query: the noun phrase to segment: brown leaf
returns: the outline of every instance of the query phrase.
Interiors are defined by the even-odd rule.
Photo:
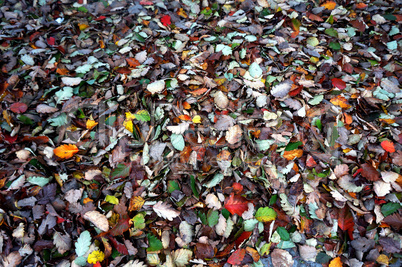
[[[370,181],[376,181],[380,180],[380,174],[371,164],[365,163],[361,165],[362,171],[361,170],[361,175],[365,178]]]
[[[399,231],[401,228],[402,230],[402,217],[399,213],[395,213],[386,217],[385,217],[383,221],[387,224]]]

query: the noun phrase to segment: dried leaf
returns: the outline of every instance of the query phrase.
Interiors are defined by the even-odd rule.
[[[180,215],[180,212],[177,211],[172,208],[171,207],[169,204],[164,203],[161,201],[160,201],[154,205],[153,208],[157,215],[165,219],[167,219],[170,221],[171,221],[175,218]]]
[[[109,223],[105,215],[104,215],[97,211],[87,211],[83,216],[83,218],[89,221],[95,225],[96,227],[105,232],[109,230]]]

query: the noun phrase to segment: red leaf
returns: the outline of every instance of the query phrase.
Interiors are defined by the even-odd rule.
[[[8,144],[12,144],[17,140],[18,136],[17,135],[13,136],[7,135],[8,134],[3,134],[4,138],[4,142],[5,140]]]
[[[227,262],[228,263],[234,265],[240,265],[244,258],[246,253],[246,250],[244,249],[238,249],[230,256]]]
[[[394,153],[395,152],[395,148],[393,142],[392,142],[388,140],[385,140],[381,142],[381,147],[386,151],[390,153]]]
[[[242,233],[235,241],[236,246],[238,247],[246,240],[251,236],[252,232],[250,231],[246,231]]]
[[[130,228],[130,218],[127,217],[129,216],[123,216],[123,218],[119,219],[118,223],[110,230],[110,234],[114,235],[112,236],[117,236],[121,235],[125,232]],[[125,217],[127,218],[124,218]]]
[[[94,20],[99,21],[106,19],[106,17],[104,16],[100,16]]]
[[[47,38],[47,41],[50,46],[56,45],[55,44],[55,38],[54,37],[51,37]]]
[[[237,182],[233,183],[232,187],[235,193],[241,193],[239,192],[243,191],[243,185],[242,185],[239,183],[235,183]]]
[[[346,88],[346,84],[342,79],[336,78],[334,78],[331,80],[333,85],[334,86],[342,90]]]
[[[15,113],[24,113],[27,109],[28,108],[26,104],[25,103],[17,102],[18,103],[14,103],[10,106],[10,110]]]
[[[94,267],[101,267],[101,266],[100,262],[95,262],[97,263],[92,266]]]
[[[110,240],[113,245],[120,254],[127,255],[129,254],[127,249],[125,245],[121,243],[120,243],[114,238],[113,237],[109,237]]]
[[[234,214],[238,214],[240,217],[247,209],[248,211],[248,203],[246,199],[244,197],[232,194],[231,195],[231,196],[225,200],[225,207],[232,215]]]
[[[342,231],[347,231],[350,239],[353,240],[353,234],[354,222],[352,213],[350,211],[348,206],[346,205],[345,207],[340,210],[338,220],[338,225]]]
[[[168,15],[164,15],[160,20],[163,25],[166,26],[170,25],[171,23],[171,17]]]

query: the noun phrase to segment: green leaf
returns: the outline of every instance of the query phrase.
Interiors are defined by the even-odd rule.
[[[67,124],[68,122],[67,118],[67,114],[65,113],[61,113],[60,115],[54,118],[46,120],[51,123],[50,124],[51,126],[55,126],[59,127]]]
[[[385,217],[386,217],[397,211],[398,209],[402,207],[402,205],[398,203],[397,203],[389,202],[391,203],[387,203],[381,206],[381,211]]]
[[[178,181],[172,180],[168,181],[168,183],[167,188],[169,193],[171,193],[176,190],[180,190],[180,188],[177,182]]]
[[[135,117],[137,119],[144,122],[149,121],[150,121],[151,118],[149,112],[146,110],[140,110],[136,112]]]
[[[115,205],[119,204],[119,202],[118,198],[114,197],[116,196],[107,195],[105,199],[105,201]]]
[[[131,165],[130,163],[122,164],[121,163],[116,166],[116,167],[111,173],[111,177],[112,179],[121,178],[125,178],[129,176],[131,169]]]
[[[20,121],[27,125],[31,125],[34,124],[34,121],[30,118],[24,115],[19,115],[18,118]]]
[[[218,44],[216,47],[216,52],[218,52],[222,51],[222,55],[227,56],[232,54],[232,48],[226,45],[222,44]]]
[[[88,12],[88,9],[83,6],[80,6],[80,8],[79,6],[77,10],[81,12],[86,13]]]
[[[218,222],[219,218],[219,212],[216,210],[210,210],[208,213],[207,222],[208,220],[208,225],[211,227],[215,226]]]
[[[286,146],[285,151],[291,151],[296,149],[300,146],[304,144],[300,141],[297,142],[294,142],[290,143]]]
[[[50,179],[48,178],[36,176],[31,176],[33,177],[28,177],[27,180],[29,182],[32,184],[38,185],[38,186],[42,187],[49,183]]]
[[[85,231],[83,232],[82,232],[77,240],[77,242],[75,242],[75,251],[78,257],[80,257],[84,255],[88,250],[90,245],[91,245],[91,236],[89,232],[90,231]]]
[[[275,220],[277,216],[277,213],[272,208],[266,207],[260,207],[257,211],[255,215],[255,217],[258,221],[263,222],[267,222]]]
[[[307,102],[311,105],[316,105],[320,103],[321,103],[322,99],[323,101],[324,95],[320,94],[322,95],[318,95],[314,96],[315,97]]]
[[[316,257],[316,262],[322,264],[326,264],[333,258],[331,257],[324,252],[319,252]]]
[[[251,64],[248,71],[249,71],[251,77],[255,79],[261,77],[263,72],[259,65],[255,62]]]
[[[273,140],[255,140],[256,143],[259,150],[260,151],[265,151],[269,149],[271,145],[276,141]]]
[[[277,231],[277,232],[281,238],[281,240],[285,241],[289,241],[290,240],[290,236],[287,230],[283,227],[278,227],[276,231]]]
[[[314,47],[318,45],[319,44],[319,40],[315,37],[309,37],[307,40],[307,44],[308,44]]]
[[[147,238],[148,236],[149,247],[147,249],[148,252],[158,251],[162,249],[163,249],[163,247],[162,243],[157,237],[152,234],[148,233]]]
[[[74,260],[74,263],[80,266],[86,266],[87,264],[87,258],[82,256],[78,257]]]
[[[341,46],[339,42],[330,42],[329,45],[330,48],[336,50],[340,50],[341,48]]]
[[[170,136],[171,142],[174,148],[180,151],[182,151],[183,150],[185,146],[185,142],[183,136],[178,134],[173,134]]]
[[[135,216],[134,216],[132,220],[135,228],[140,230],[145,228],[146,224],[145,223],[145,219],[143,214],[140,213]]]
[[[336,29],[332,28],[329,28],[325,30],[325,34],[330,35],[328,36],[336,37],[337,39],[338,35],[338,31],[337,33]]]
[[[60,103],[60,101],[66,100],[70,99],[73,95],[73,88],[71,87],[65,87],[61,90],[60,90],[57,92],[55,94],[57,98],[57,103]]]
[[[244,231],[253,231],[258,222],[258,220],[256,219],[248,219],[250,220],[246,220],[243,222],[244,226]]]
[[[397,41],[395,40],[387,43],[387,48],[391,50],[396,50],[398,46]]]
[[[214,187],[215,186],[223,180],[224,176],[224,175],[220,173],[216,173],[213,178],[212,180],[205,184],[204,185],[205,187],[210,188]]]
[[[190,178],[190,185],[194,195],[197,198],[199,198],[199,194],[197,188],[195,179],[193,175],[191,175]]]

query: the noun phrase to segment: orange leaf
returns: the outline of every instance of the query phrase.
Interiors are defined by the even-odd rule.
[[[93,120],[87,120],[86,124],[86,128],[89,130],[93,129],[93,128],[99,123]]]
[[[246,250],[244,249],[238,249],[230,256],[227,262],[228,263],[234,265],[240,265],[244,258],[246,253]]]
[[[334,258],[331,262],[330,261],[329,267],[342,267],[343,265],[341,261],[341,258],[339,257]]]
[[[188,115],[184,115],[186,114],[178,116],[179,119],[183,121],[183,120],[186,121],[190,121],[191,119],[192,118]]]
[[[325,3],[320,6],[322,6],[329,10],[331,10],[335,9],[336,5],[337,5],[336,2],[332,1],[329,1],[325,2]]]
[[[303,154],[303,150],[301,149],[294,149],[296,150],[286,151],[284,152],[283,157],[288,160],[295,160],[293,159],[298,158],[302,156]]]
[[[336,97],[331,99],[330,101],[331,103],[340,107],[343,109],[347,109],[351,107],[348,102],[346,98],[340,95],[336,96]]]
[[[137,59],[133,58],[126,58],[126,60],[130,67],[134,68],[140,65],[141,65]]]
[[[69,144],[67,145],[62,145],[54,149],[53,151],[56,156],[63,159],[68,159],[74,156],[79,150],[76,145],[73,145]]]
[[[128,211],[133,211],[140,210],[145,202],[145,200],[140,196],[135,196],[131,198]]]
[[[395,148],[393,142],[392,142],[388,140],[385,140],[381,142],[381,147],[386,151],[390,153],[394,153],[395,152]]]
[[[364,3],[357,3],[356,6],[357,9],[365,9],[368,5]]]

